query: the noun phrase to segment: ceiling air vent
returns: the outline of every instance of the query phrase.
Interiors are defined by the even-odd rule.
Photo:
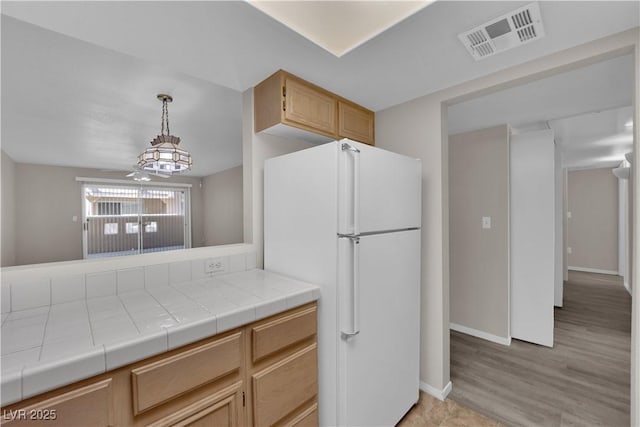
[[[545,35],[538,3],[536,2],[525,6],[458,35],[458,37],[476,61],[506,50],[511,49],[541,38]]]

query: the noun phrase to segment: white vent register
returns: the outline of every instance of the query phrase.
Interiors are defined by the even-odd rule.
[[[535,2],[492,20],[484,24],[458,35],[458,37],[472,56],[476,61],[506,50],[514,48],[538,39],[544,37],[545,34],[538,3]]]

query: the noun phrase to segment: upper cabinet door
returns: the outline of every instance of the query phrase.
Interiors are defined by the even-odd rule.
[[[371,111],[355,105],[341,101],[338,101],[338,122],[339,126],[338,131],[339,137],[343,138],[347,138],[370,145],[374,145],[374,118],[375,114]]]
[[[313,131],[325,134],[329,136],[336,136],[337,122],[337,100],[329,94],[316,90],[308,85],[293,78],[287,77],[285,80],[285,106],[284,117],[286,121],[290,121],[308,128]]]

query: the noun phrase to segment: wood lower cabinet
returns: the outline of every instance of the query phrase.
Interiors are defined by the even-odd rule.
[[[247,415],[249,424],[257,426],[317,425],[317,398],[318,382],[317,359],[317,308],[315,304],[292,311],[286,315],[267,319],[254,324],[246,337],[249,353],[247,363],[248,371],[247,386],[250,390],[247,396],[249,400]],[[315,415],[309,411],[310,406],[316,408]]]
[[[326,137],[325,141],[343,138],[348,138],[367,144],[374,145],[374,127],[375,113],[339,96],[282,70],[280,70],[254,87],[254,126],[255,132],[265,131],[291,137],[291,132],[282,130],[281,124]],[[313,141],[319,141],[314,138],[307,138]]]
[[[236,426],[241,426],[240,419],[241,421],[240,410],[242,407],[242,400],[243,386],[241,382],[235,384],[182,409],[168,416],[157,422],[150,424],[150,427],[191,426],[195,427],[200,426],[204,427],[219,426],[231,427]]]
[[[58,394],[47,394],[42,400],[30,405],[26,406],[3,409],[2,425],[21,426],[55,425],[78,426],[114,426],[114,411],[112,399],[113,387],[113,382],[111,378],[106,378],[91,384]]]
[[[19,426],[169,426],[237,426],[258,425],[317,426],[317,360],[316,337],[317,331],[316,304],[312,303],[198,342],[17,403],[4,408],[2,425]]]

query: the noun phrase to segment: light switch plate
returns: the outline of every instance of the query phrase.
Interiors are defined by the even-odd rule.
[[[491,217],[482,217],[482,228],[485,229],[491,229]]]

